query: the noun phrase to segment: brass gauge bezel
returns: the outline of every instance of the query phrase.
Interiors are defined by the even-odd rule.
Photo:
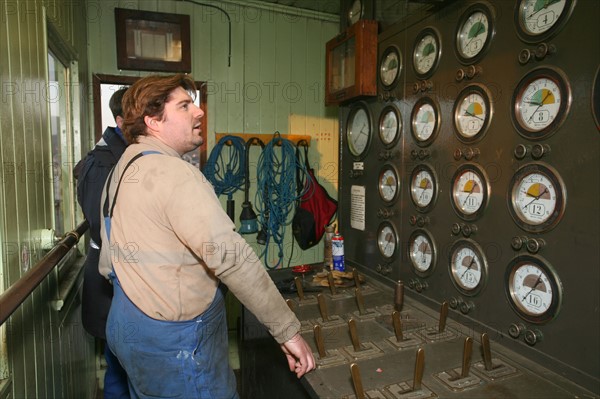
[[[554,269],[548,262],[539,256],[527,255],[520,255],[511,260],[506,270],[505,277],[505,291],[510,304],[513,309],[520,317],[529,322],[537,324],[543,324],[555,318],[558,314],[560,310],[562,302],[563,290],[562,283]],[[552,295],[550,302],[545,310],[538,312],[532,311],[531,306],[526,305],[524,301],[542,301],[540,304],[543,305],[543,298],[538,295],[534,297],[532,295],[540,285],[542,283],[547,293],[549,287]],[[515,284],[515,278],[520,278],[524,283],[528,276],[523,278],[518,273],[521,269],[528,266],[541,273],[537,276],[531,275],[529,283],[520,293]],[[535,279],[535,283],[531,280]]]
[[[381,84],[385,90],[390,90],[396,86],[399,80],[403,67],[403,63],[402,54],[400,50],[394,45],[389,45],[384,51],[379,61],[378,76]],[[398,63],[395,73],[391,82],[386,83],[383,76],[384,72],[390,69],[383,69],[386,67],[387,57],[394,54]]]
[[[410,259],[413,271],[417,275],[424,278],[431,276],[433,273],[437,264],[437,251],[436,244],[433,238],[430,233],[426,230],[422,229],[417,229],[411,233],[409,238],[407,251],[408,253],[408,258]],[[426,269],[421,268],[416,265],[417,261],[413,255],[413,245],[415,242],[415,240],[420,236],[424,237],[428,242],[429,248],[431,252],[431,257],[429,265]]]
[[[397,230],[393,223],[387,221],[383,221],[379,226],[377,230],[377,247],[381,256],[386,260],[391,260],[395,259],[398,253],[399,247],[399,238]],[[386,242],[394,244],[393,251],[390,255],[386,255],[386,248],[383,246],[387,246]],[[385,238],[385,241],[382,237],[382,233],[383,235],[385,230],[389,232],[387,233],[392,235],[392,240]]]
[[[451,246],[449,254],[449,272],[451,280],[456,289],[464,295],[469,296],[475,296],[479,294],[487,284],[488,268],[488,264],[483,249],[478,243],[471,239],[460,239]],[[472,257],[468,266],[463,264],[466,268],[466,270],[459,269],[456,262],[456,258],[460,251],[465,249],[469,249],[478,260],[478,263],[474,262]],[[472,286],[467,285],[464,281],[465,275],[467,279],[474,278],[478,278],[476,285]],[[472,273],[474,264],[479,267],[479,275],[478,277]],[[463,262],[466,260],[463,257]]]
[[[353,158],[358,161],[364,158],[369,151],[372,135],[372,118],[370,110],[365,103],[360,102],[353,105],[350,110],[346,122],[345,136],[348,149]],[[354,126],[353,125],[358,114],[360,114],[362,118],[362,113],[364,113],[366,126],[360,128],[360,131],[354,131],[359,128]],[[367,135],[366,142],[358,147],[358,138],[363,134]],[[362,130],[366,127],[366,132]]]
[[[380,115],[379,122],[379,137],[382,143],[386,148],[390,148],[394,146],[398,141],[401,135],[402,127],[402,121],[400,113],[397,108],[393,104],[385,107],[382,111]],[[383,125],[386,119],[389,114],[393,114],[395,118],[395,124],[391,127],[393,130],[393,135],[391,140],[387,138],[384,132],[387,127]]]
[[[485,171],[475,164],[471,163],[467,163],[458,167],[452,178],[452,188],[450,193],[452,206],[458,216],[467,221],[472,221],[481,217],[487,207],[489,201],[490,193],[489,179]],[[480,186],[480,191],[475,191],[476,186],[473,187],[463,202],[462,207],[457,201],[461,200],[457,185],[460,181],[462,176],[467,173],[472,173],[477,177],[481,184],[477,184]],[[476,210],[472,212],[468,212],[463,209],[465,203],[471,196],[474,192],[481,193],[481,200]],[[463,190],[463,194],[468,192]]]
[[[569,19],[573,11],[576,0],[564,0],[565,5],[559,16],[554,21],[548,29],[539,33],[535,33],[528,29],[524,21],[523,14],[526,10],[526,3],[532,0],[519,0],[515,7],[514,21],[518,36],[523,41],[527,43],[536,43],[545,41],[551,38],[559,32],[565,25]],[[538,18],[543,18],[546,14],[542,13],[537,16]],[[534,13],[538,14],[539,10]]]
[[[414,205],[417,209],[417,211],[424,213],[430,211],[436,204],[438,193],[438,182],[436,173],[431,167],[425,164],[418,164],[413,170],[411,174],[409,190],[410,190],[410,197]],[[426,188],[421,187],[422,181],[417,184],[416,179],[421,172],[426,172],[429,176],[429,180],[432,186],[431,189],[431,198],[425,205],[420,200],[425,192]]]
[[[489,90],[483,85],[479,84],[473,84],[464,88],[459,94],[453,108],[453,114],[454,126],[457,138],[462,142],[467,144],[480,141],[485,135],[490,125],[493,114],[493,106],[490,100],[491,94]],[[477,103],[474,103],[474,109],[470,114],[458,115],[465,100],[473,95],[478,95],[482,100],[484,109],[481,109],[483,115],[483,119],[476,114],[476,108]],[[477,124],[481,124],[475,134],[469,134],[464,130],[460,118],[463,117],[471,118],[472,123]]]
[[[413,69],[416,75],[421,79],[426,79],[433,75],[437,69],[442,53],[442,46],[439,33],[434,27],[428,27],[419,32],[416,38],[413,46],[412,63]],[[422,52],[425,49],[420,49],[420,44],[427,38],[432,38],[435,44],[434,50],[426,55],[433,54],[434,58],[429,67],[424,70],[418,66],[419,62],[419,59],[423,58]],[[427,47],[428,51],[432,50],[428,47]]]
[[[391,205],[397,200],[399,196],[401,183],[398,172],[395,166],[391,164],[385,164],[381,169],[379,174],[378,181],[378,192],[380,197],[387,205]],[[391,172],[391,174],[395,180],[393,187],[393,193],[391,196],[385,192],[385,187],[390,185],[385,183],[381,180],[385,177],[387,172]]]
[[[417,145],[424,147],[429,146],[436,138],[440,129],[441,121],[441,115],[439,105],[435,100],[429,97],[422,97],[414,104],[411,114],[411,132]],[[427,123],[433,123],[430,134],[424,139],[420,138],[419,127],[420,122],[416,120],[423,106],[431,106],[433,113],[433,117],[431,121],[427,121]]]
[[[461,16],[458,22],[455,37],[455,53],[460,63],[467,65],[480,61],[487,53],[495,35],[495,12],[492,6],[488,5],[488,3],[476,3],[467,8],[465,12]],[[481,13],[487,18],[487,31],[484,43],[475,55],[468,56],[462,49],[462,40],[464,40],[462,33],[463,28],[470,18],[470,17],[476,13]]]
[[[561,220],[566,208],[566,190],[563,180],[555,169],[548,165],[540,163],[530,163],[519,168],[512,178],[509,188],[508,205],[511,216],[517,225],[523,230],[534,233],[546,232],[554,228]],[[533,199],[525,205],[528,208],[538,206],[537,210],[539,211],[546,207],[542,204],[535,204],[548,189],[554,191],[554,198],[550,198],[556,203],[549,216],[545,217],[540,223],[532,223],[523,212],[519,210],[524,208],[519,202],[519,188],[526,178],[535,174],[543,175],[547,180],[551,182],[551,187],[544,186],[544,191],[540,194],[536,191],[532,194],[527,191],[525,195]],[[552,193],[548,192],[548,196],[552,197]]]
[[[552,67],[541,67],[533,70],[526,74],[517,85],[512,98],[512,117],[514,126],[520,135],[528,139],[535,140],[545,139],[554,134],[564,122],[569,112],[572,100],[570,85],[566,76],[560,69]],[[549,96],[556,99],[556,95],[548,90],[547,86],[535,86],[544,80],[549,81],[558,90],[560,98],[557,112],[542,109],[544,103]],[[528,126],[525,120],[530,120],[535,117],[539,119],[547,118],[546,113],[552,116],[552,120],[539,129]],[[537,90],[531,96],[537,95],[542,96],[540,104],[527,101],[526,95],[533,90]],[[527,110],[524,106],[524,102],[532,103],[535,110],[528,119],[522,114]],[[549,93],[544,95],[544,90]]]

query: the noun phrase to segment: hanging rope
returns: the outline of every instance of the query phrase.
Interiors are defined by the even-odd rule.
[[[258,160],[257,171],[257,187],[262,188],[257,190],[255,203],[259,212],[259,220],[262,226],[266,228],[267,233],[266,246],[261,256],[264,256],[266,268],[275,269],[282,264],[284,255],[283,244],[285,233],[285,227],[291,223],[296,202],[304,193],[297,193],[296,174],[296,169],[305,167],[298,163],[295,153],[295,146],[291,141],[280,137],[280,132],[276,132],[273,139],[266,145]],[[278,261],[273,267],[268,264],[268,256],[271,239],[278,249]]]

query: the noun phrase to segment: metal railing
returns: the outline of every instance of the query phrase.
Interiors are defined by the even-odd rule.
[[[0,295],[0,326],[4,323],[46,277],[69,251],[77,244],[79,240],[88,228],[88,223],[85,219],[76,229],[66,234],[33,268],[28,271],[16,282]]]

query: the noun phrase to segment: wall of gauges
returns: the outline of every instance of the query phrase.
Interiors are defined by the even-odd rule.
[[[456,1],[417,23],[391,27],[380,33],[378,48],[378,97],[349,103],[341,109],[340,198],[340,224],[346,243],[346,261],[385,281],[403,280],[413,296],[433,307],[448,300],[453,317],[479,330],[495,331],[505,344],[596,390],[600,373],[599,348],[600,220],[600,143],[599,120],[600,9],[594,0],[520,0],[516,1]]]

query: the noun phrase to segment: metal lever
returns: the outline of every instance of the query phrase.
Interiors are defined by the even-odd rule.
[[[318,305],[319,309],[322,319],[324,322],[329,320],[326,303],[325,300],[324,296],[322,294],[318,294],[317,297]]]
[[[446,323],[448,312],[448,302],[444,301],[441,306],[439,322],[438,332],[441,333],[445,331]]]
[[[294,304],[292,300],[290,299],[286,299],[286,302],[288,306],[293,313],[295,310],[294,308]]]
[[[400,314],[397,310],[392,313],[392,317],[393,325],[397,342],[400,342],[404,340],[403,335]]]
[[[352,273],[355,285],[359,290],[361,285],[360,283],[360,280],[358,272],[356,268],[353,268]]]
[[[357,364],[353,362],[350,366],[351,375],[353,384],[355,390],[356,398],[359,399],[365,399],[365,396],[363,387],[359,368]]]
[[[359,339],[355,320],[351,318],[348,322],[348,325],[353,346],[355,352],[357,352],[361,350],[361,345]]]
[[[330,270],[327,275],[328,282],[332,296],[337,294],[337,291],[335,285],[333,274]]]
[[[470,336],[465,338],[464,346],[462,363],[461,378],[465,378],[469,376],[469,372],[471,361],[473,340]]]
[[[401,311],[403,306],[404,300],[404,284],[401,280],[396,283],[394,295],[394,307],[396,311]]]
[[[360,314],[362,315],[366,313],[364,303],[364,301],[360,288],[355,288],[355,295],[358,308]]]
[[[413,386],[413,391],[421,390],[423,374],[424,374],[424,349],[420,347],[417,351],[416,356],[414,373]]]
[[[299,299],[300,301],[304,300],[304,293],[303,288],[302,281],[299,276],[294,278],[295,285]]]
[[[322,332],[322,329],[320,325],[315,325],[313,329],[316,344],[319,355],[319,358],[323,358],[326,357],[326,351],[324,345],[324,340]]]
[[[493,368],[492,358],[491,353],[491,348],[489,340],[489,337],[487,333],[483,333],[481,336],[481,340],[483,351],[483,358],[486,372],[487,371],[491,371]]]

